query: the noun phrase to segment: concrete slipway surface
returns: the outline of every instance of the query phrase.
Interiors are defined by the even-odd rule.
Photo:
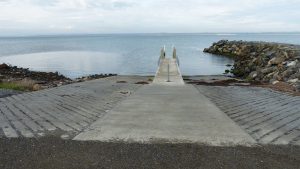
[[[184,84],[182,77],[175,59],[163,59],[158,70],[153,83],[142,87],[112,110],[104,117],[98,120],[89,127],[82,133],[75,137],[75,140],[90,140],[109,141],[118,140],[144,142],[158,141],[173,142],[183,142],[205,143],[214,145],[229,144],[245,144],[256,143],[253,139],[222,112],[193,86]]]
[[[254,139],[245,132],[203,95],[199,93],[197,89],[191,85],[182,85],[174,86],[152,84],[142,87],[112,110],[104,117],[98,120],[94,123],[84,132],[75,137],[76,140],[96,140],[105,141],[118,140],[131,141],[148,142],[162,140],[169,142],[191,142],[206,143],[215,145],[219,145],[225,143],[240,144],[255,143]]]
[[[0,168],[42,168],[46,169],[61,168],[168,168],[251,168],[294,169],[300,167],[300,155],[299,140],[300,113],[299,109],[300,97],[292,96],[266,89],[249,87],[245,88],[236,86],[230,87],[216,87],[184,84],[177,63],[172,59],[167,59],[160,62],[164,66],[159,68],[153,83],[146,85],[142,85],[149,78],[136,76],[119,76],[64,86],[42,91],[11,96],[0,99]],[[165,65],[169,65],[169,77]],[[281,145],[266,145],[271,143]]]

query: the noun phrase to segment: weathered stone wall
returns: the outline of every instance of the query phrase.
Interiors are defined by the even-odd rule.
[[[235,62],[231,71],[235,76],[245,78],[250,80],[274,83],[281,81],[289,83],[299,89],[300,89],[300,46],[294,45],[274,43],[260,42],[233,41],[232,41],[222,40],[213,44],[211,47],[204,49],[204,52],[232,57],[234,58]]]

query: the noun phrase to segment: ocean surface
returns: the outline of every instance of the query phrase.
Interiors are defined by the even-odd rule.
[[[175,46],[180,60],[180,68],[183,75],[209,75],[222,74],[226,68],[226,64],[233,64],[233,60],[226,57],[208,54],[202,52],[204,48],[209,47],[212,43],[222,39],[235,40],[263,41],[300,44],[300,33],[281,33],[233,34],[163,34],[115,34],[85,35],[36,36],[32,37],[0,37],[0,64],[2,62],[39,71],[57,71],[71,78],[92,74],[109,73],[115,73],[123,75],[154,75],[156,70],[161,47],[166,46],[167,52],[167,56],[172,57],[172,46]]]

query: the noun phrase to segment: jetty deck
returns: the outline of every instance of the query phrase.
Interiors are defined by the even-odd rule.
[[[170,85],[184,85],[184,82],[178,65],[177,60],[178,59],[172,58],[163,58],[165,59],[161,59],[160,62],[157,72],[154,79],[153,84]]]

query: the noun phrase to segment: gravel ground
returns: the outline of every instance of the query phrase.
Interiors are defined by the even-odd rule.
[[[0,98],[2,98],[14,95],[22,93],[23,92],[13,90],[5,89],[0,89]]]
[[[204,168],[213,169],[242,169],[257,169],[261,168],[268,169],[297,169],[300,165],[300,147],[294,146],[276,146],[270,145],[266,146],[246,147],[239,146],[237,147],[217,147],[204,145],[190,144],[160,144],[118,143],[108,142],[110,143],[96,142],[83,142],[68,140],[63,140],[59,138],[49,137],[50,138],[30,139],[21,138],[15,139],[0,139],[0,169],[33,169],[31,168],[44,169],[85,169],[119,168],[137,169],[144,168],[169,169],[184,168],[195,168],[200,169]]]

